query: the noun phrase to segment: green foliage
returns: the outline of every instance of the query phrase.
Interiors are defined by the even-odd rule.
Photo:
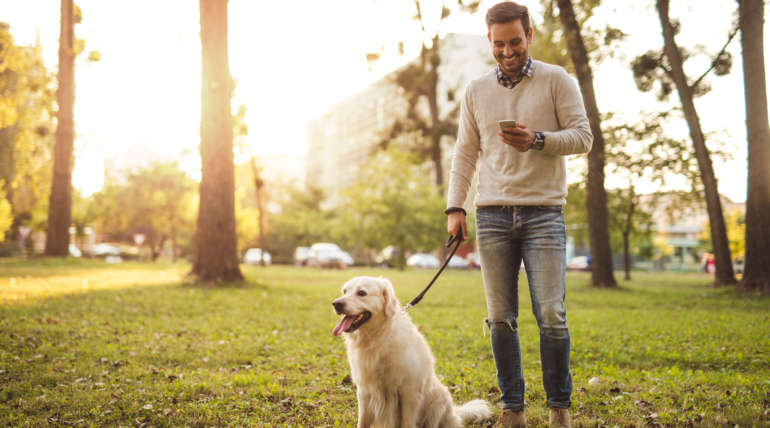
[[[197,201],[194,182],[181,170],[176,162],[169,163],[155,163],[145,168],[127,174],[124,181],[107,182],[102,190],[83,202],[84,206],[78,206],[79,199],[75,199],[74,212],[73,218],[76,223],[88,224],[92,222],[97,226],[97,231],[119,241],[132,242],[134,233],[143,233],[146,238],[144,245],[151,249],[151,258],[155,259],[167,241],[184,255],[191,252]]]
[[[0,23],[0,179],[5,182],[6,197],[12,208],[12,214],[18,224],[32,218],[45,218],[50,187],[51,149],[53,142],[53,123],[55,95],[52,85],[52,75],[45,67],[42,57],[42,49],[39,43],[32,46],[19,46],[15,44],[7,24]]]
[[[13,218],[12,213],[11,206],[6,197],[5,187],[4,182],[0,179],[0,243],[5,239],[6,234],[10,229],[13,222]]]
[[[404,251],[431,251],[438,247],[445,237],[445,230],[444,200],[430,180],[429,175],[419,164],[419,159],[397,148],[391,148],[387,151],[377,154],[362,170],[359,180],[343,192],[339,210],[339,216],[335,229],[335,234],[346,247],[362,252],[367,249],[380,249],[392,245]]]
[[[311,186],[307,189],[302,189],[289,185],[279,187],[283,198],[275,201],[281,207],[279,212],[271,213],[266,229],[265,240],[265,247],[271,254],[274,262],[291,263],[294,250],[298,246],[307,246],[320,241],[328,241],[332,239],[332,220],[334,213],[325,207],[326,197],[320,188]]]
[[[734,259],[743,259],[746,250],[745,246],[746,236],[746,217],[744,212],[737,208],[724,210],[724,219],[729,247],[731,255]],[[703,226],[699,239],[706,250],[711,251],[711,229],[708,220]]]
[[[111,266],[94,261],[0,261],[0,425],[187,426],[355,426],[356,399],[342,340],[329,334],[338,320],[329,307],[343,282],[355,275],[389,276],[402,303],[419,293],[433,272],[356,269],[341,271],[275,266],[265,268],[245,267],[246,285],[212,288],[179,284],[189,267],[127,263]],[[769,341],[765,326],[770,300],[741,295],[733,288],[713,288],[707,276],[696,274],[638,274],[633,282],[622,282],[620,291],[601,291],[590,286],[588,273],[567,275],[567,303],[572,342],[573,426],[761,426],[769,423],[767,398],[770,393]],[[436,370],[458,404],[480,397],[497,405],[495,371],[487,335],[481,329],[486,310],[479,271],[450,271],[442,276],[420,305],[409,312],[436,356]],[[531,426],[547,426],[548,417],[538,358],[539,338],[526,285],[522,283],[518,324],[522,348],[528,418]]]

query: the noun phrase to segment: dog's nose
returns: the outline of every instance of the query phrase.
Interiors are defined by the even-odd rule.
[[[344,302],[339,300],[336,300],[332,302],[332,304],[337,314],[342,314],[344,310]]]

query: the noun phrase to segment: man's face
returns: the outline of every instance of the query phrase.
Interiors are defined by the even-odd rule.
[[[499,65],[502,72],[512,78],[518,78],[529,57],[528,51],[528,47],[532,40],[532,27],[526,35],[520,19],[505,23],[496,23],[491,25],[489,29],[488,36],[493,55]]]

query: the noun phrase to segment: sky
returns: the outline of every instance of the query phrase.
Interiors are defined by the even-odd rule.
[[[306,154],[305,123],[319,116],[336,103],[366,87],[415,53],[420,37],[409,17],[413,12],[413,0],[317,0],[271,1],[229,0],[229,57],[231,73],[237,82],[234,104],[246,106],[247,142],[257,154]],[[86,40],[86,51],[99,50],[102,60],[90,64],[83,54],[76,63],[76,161],[72,183],[85,194],[98,190],[102,184],[104,160],[149,156],[179,160],[192,175],[199,174],[200,62],[198,2],[194,0],[131,1],[78,0],[84,19],[75,29],[76,37]],[[629,34],[616,60],[604,63],[593,71],[600,111],[623,110],[631,121],[638,111],[655,104],[653,95],[637,92],[627,65],[635,55],[662,45],[659,23],[651,2],[605,1],[592,24],[611,22]],[[728,77],[712,78],[712,92],[696,101],[705,133],[714,132],[733,156],[728,163],[714,162],[722,193],[739,202],[746,199],[745,119],[739,38],[735,38],[729,49],[735,59],[733,71]],[[39,36],[46,65],[56,71],[59,28],[59,0],[3,0],[0,4],[0,19],[9,23],[17,44],[32,44]],[[683,46],[701,45],[713,53],[721,47],[729,28],[735,0],[674,1],[671,16],[683,18],[683,29],[677,40]],[[485,35],[484,12],[497,1],[482,1],[478,14],[472,16],[456,14],[441,31]],[[364,55],[384,47],[383,58],[370,69]],[[429,0],[423,14],[437,18],[441,3]],[[683,122],[671,126],[670,133],[687,138],[687,129]],[[398,42],[407,40],[407,53],[403,58],[394,53]],[[687,71],[693,76],[709,65],[695,63]],[[532,6],[536,28],[538,6]],[[770,47],[766,29],[765,49]],[[709,3],[713,8],[698,7]]]

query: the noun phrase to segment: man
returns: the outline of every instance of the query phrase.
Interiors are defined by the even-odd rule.
[[[462,208],[478,163],[477,214],[477,238],[488,312],[488,324],[503,408],[497,426],[512,427],[527,426],[524,411],[524,383],[517,326],[518,308],[518,272],[523,259],[529,284],[533,311],[540,330],[540,349],[543,379],[552,427],[570,427],[569,409],[572,384],[569,368],[570,341],[564,304],[565,290],[565,233],[562,206],[566,201],[566,176],[565,155],[585,153],[590,150],[592,137],[582,100],[575,83],[562,68],[532,59],[528,51],[533,36],[527,8],[512,2],[503,2],[492,7],[487,13],[488,39],[498,67],[468,84],[464,97],[449,183],[447,207],[449,233],[467,235],[465,212]],[[517,125],[500,130],[498,120],[517,120]]]

